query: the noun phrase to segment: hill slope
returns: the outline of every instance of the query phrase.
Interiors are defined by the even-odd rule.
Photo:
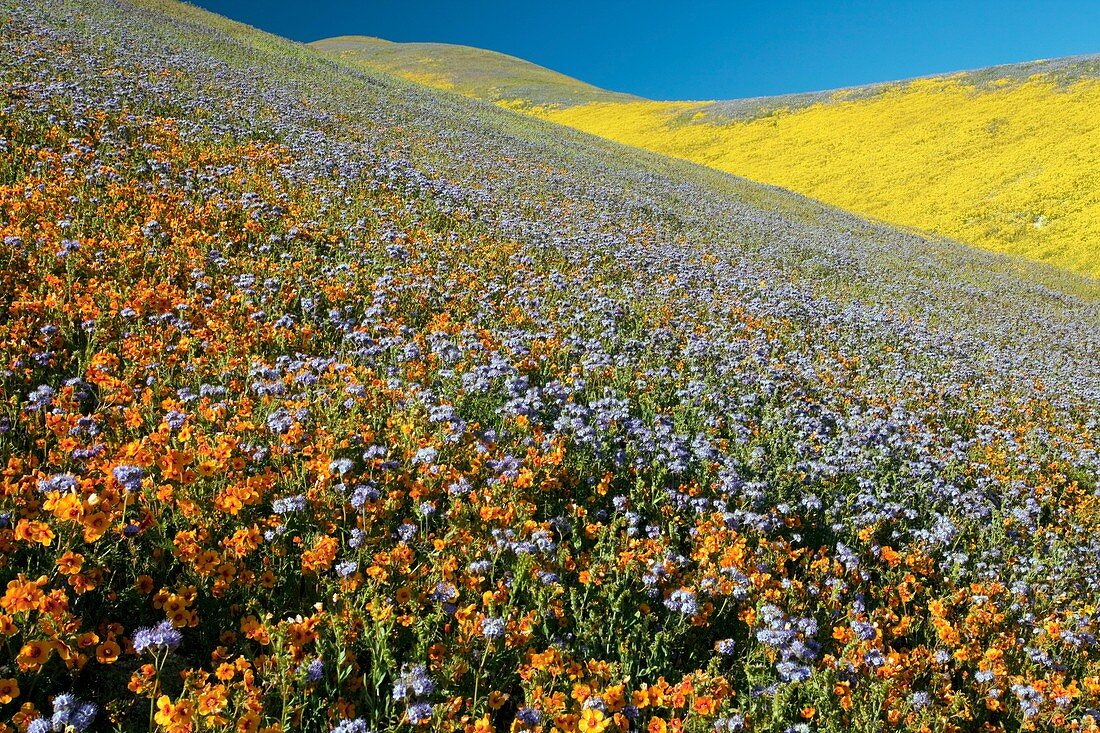
[[[1093,56],[1001,66],[970,72],[821,93],[723,102],[670,102],[595,100],[584,105],[563,97],[560,105],[546,92],[525,100],[484,93],[491,81],[465,87],[463,91],[601,136],[791,189],[869,217],[937,233],[991,250],[1024,256],[1090,275],[1100,275],[1100,115],[1100,57]],[[430,61],[422,53],[421,62],[434,63],[443,75],[460,76],[463,58],[442,56]],[[386,69],[402,73],[401,58],[392,53]]]
[[[896,230],[793,194],[367,70],[348,68],[307,48],[169,0],[0,1],[0,571],[1,717],[23,730],[223,731],[742,731],[997,730],[1089,731],[1100,700],[1100,458],[1100,294],[1096,282],[1040,265]]]
[[[1045,76],[978,86],[966,75],[901,83],[868,96],[842,92],[808,106],[789,108],[774,100],[763,115],[747,116],[744,105],[655,103],[599,104],[536,112],[543,117],[619,141],[692,160],[756,180],[776,184],[865,215],[934,232],[992,250],[1024,256],[1095,276],[1100,275],[1100,115],[1100,83],[1093,77],[1069,83]]]
[[[521,100],[528,104],[547,105],[571,105],[604,102],[621,102],[640,101],[636,96],[610,92],[512,56],[482,49],[444,43],[396,43],[367,36],[343,36],[313,42],[310,46],[345,61],[364,63],[374,68],[435,87],[494,102]]]

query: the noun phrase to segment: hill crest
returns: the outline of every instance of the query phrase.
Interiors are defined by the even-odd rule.
[[[324,39],[308,44],[313,48],[345,61],[367,64],[373,68],[434,87],[497,103],[513,103],[520,99],[530,104],[564,106],[601,102],[641,101],[641,97],[608,91],[558,72],[508,54],[462,45],[430,42],[398,43],[375,37],[350,35]]]

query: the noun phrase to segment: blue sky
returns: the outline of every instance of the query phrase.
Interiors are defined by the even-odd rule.
[[[528,3],[514,0],[192,0],[202,7],[301,42],[343,34],[373,35],[397,41],[436,41],[470,45],[509,53],[608,89],[659,99],[723,99],[826,89],[1040,58],[1100,52],[1100,0],[928,0],[924,2],[772,0],[737,1],[549,0]]]

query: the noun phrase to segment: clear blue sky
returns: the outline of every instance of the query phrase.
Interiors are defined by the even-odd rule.
[[[484,0],[465,2],[458,0],[192,0],[203,7],[294,40],[309,41],[337,35],[364,34],[399,41],[432,41],[465,44],[509,53],[599,86],[655,99],[723,99],[825,89],[1042,58],[1100,52],[1100,0],[935,0],[904,2],[897,0],[754,0],[750,1],[574,0]]]

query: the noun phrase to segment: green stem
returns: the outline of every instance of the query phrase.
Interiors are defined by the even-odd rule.
[[[489,655],[489,649],[492,643],[491,640],[487,645],[481,657],[475,679],[473,695],[471,702],[471,711],[472,713],[476,711],[480,681],[484,668],[486,660]]]
[[[155,668],[154,685],[150,695],[150,704],[149,721],[148,726],[150,731],[156,730],[155,722],[155,718],[157,694],[159,690],[159,677],[164,660],[166,660],[168,652],[166,650],[162,659],[154,655]]]

